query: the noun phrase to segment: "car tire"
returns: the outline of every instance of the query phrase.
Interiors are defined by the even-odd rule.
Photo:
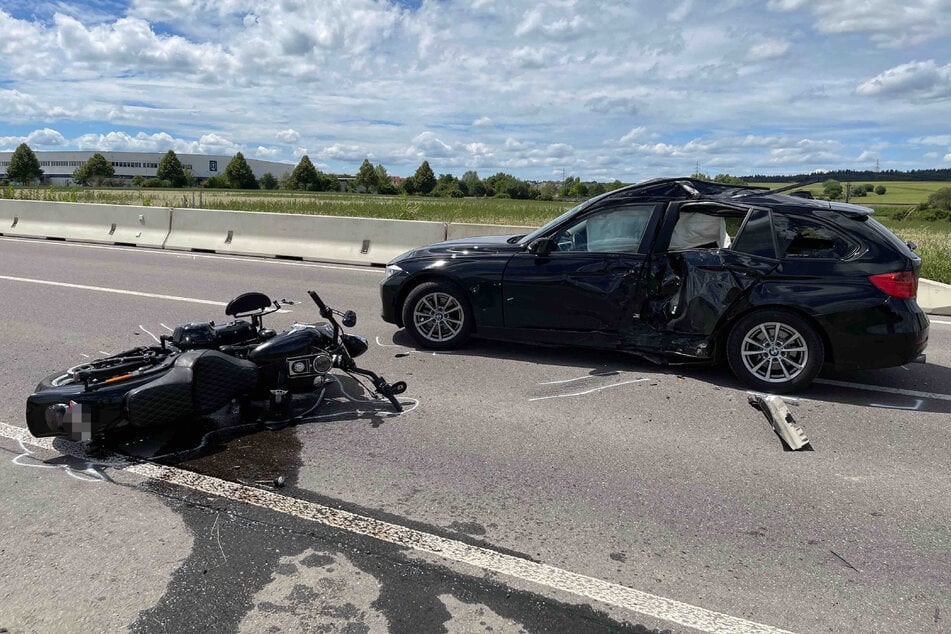
[[[816,330],[806,319],[790,311],[779,309],[768,309],[753,312],[740,319],[733,325],[727,340],[727,358],[731,369],[740,381],[759,391],[771,393],[787,393],[802,389],[809,385],[821,369],[825,354],[823,342]]]
[[[411,291],[403,305],[403,322],[406,329],[419,345],[427,349],[446,350],[460,347],[467,341],[474,327],[474,319],[466,297],[460,289],[451,283],[438,281],[422,283]]]

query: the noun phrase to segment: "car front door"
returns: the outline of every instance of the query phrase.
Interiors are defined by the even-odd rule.
[[[580,331],[616,335],[620,323],[631,321],[637,305],[638,281],[646,261],[652,235],[665,205],[658,203],[627,203],[595,209],[568,221],[543,241],[544,247],[520,253],[512,257],[503,274],[502,293],[505,327],[541,331]]]

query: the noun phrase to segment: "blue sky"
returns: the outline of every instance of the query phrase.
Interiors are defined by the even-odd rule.
[[[951,167],[951,0],[729,0],[724,2],[577,0],[322,0],[88,0],[84,2],[5,0],[0,4],[0,151],[27,141],[34,150],[165,151],[228,154],[295,163],[305,154],[325,172],[355,172],[365,157],[396,175],[409,175],[426,159],[438,174],[476,170],[483,177],[502,171],[539,181],[573,174],[587,180],[636,180],[689,173],[784,174],[836,169],[918,169]]]

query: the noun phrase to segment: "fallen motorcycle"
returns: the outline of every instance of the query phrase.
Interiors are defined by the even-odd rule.
[[[213,322],[183,324],[159,338],[159,345],[137,348],[72,367],[44,378],[27,401],[26,416],[30,432],[36,437],[67,437],[74,440],[105,441],[112,432],[125,429],[147,430],[174,425],[218,411],[228,405],[238,404],[243,418],[270,428],[280,428],[313,414],[322,401],[327,386],[335,380],[328,373],[336,368],[351,376],[369,378],[376,393],[389,400],[395,412],[403,411],[397,396],[406,390],[405,382],[390,383],[372,371],[358,367],[353,360],[368,350],[367,339],[343,331],[357,324],[354,311],[341,312],[328,307],[314,290],[308,292],[326,323],[296,324],[280,334],[264,326],[263,317],[295,302],[273,301],[264,293],[254,292],[239,295],[228,304],[224,312],[234,320],[218,326]],[[311,397],[306,411],[297,411],[293,405],[296,396]]]

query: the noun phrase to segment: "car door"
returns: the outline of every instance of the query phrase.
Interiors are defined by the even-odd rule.
[[[569,220],[542,241],[546,248],[530,250],[513,255],[503,274],[502,291],[505,328],[536,330],[617,332],[618,326],[633,309],[638,283],[658,218],[665,206],[660,203],[629,202],[599,207]]]

